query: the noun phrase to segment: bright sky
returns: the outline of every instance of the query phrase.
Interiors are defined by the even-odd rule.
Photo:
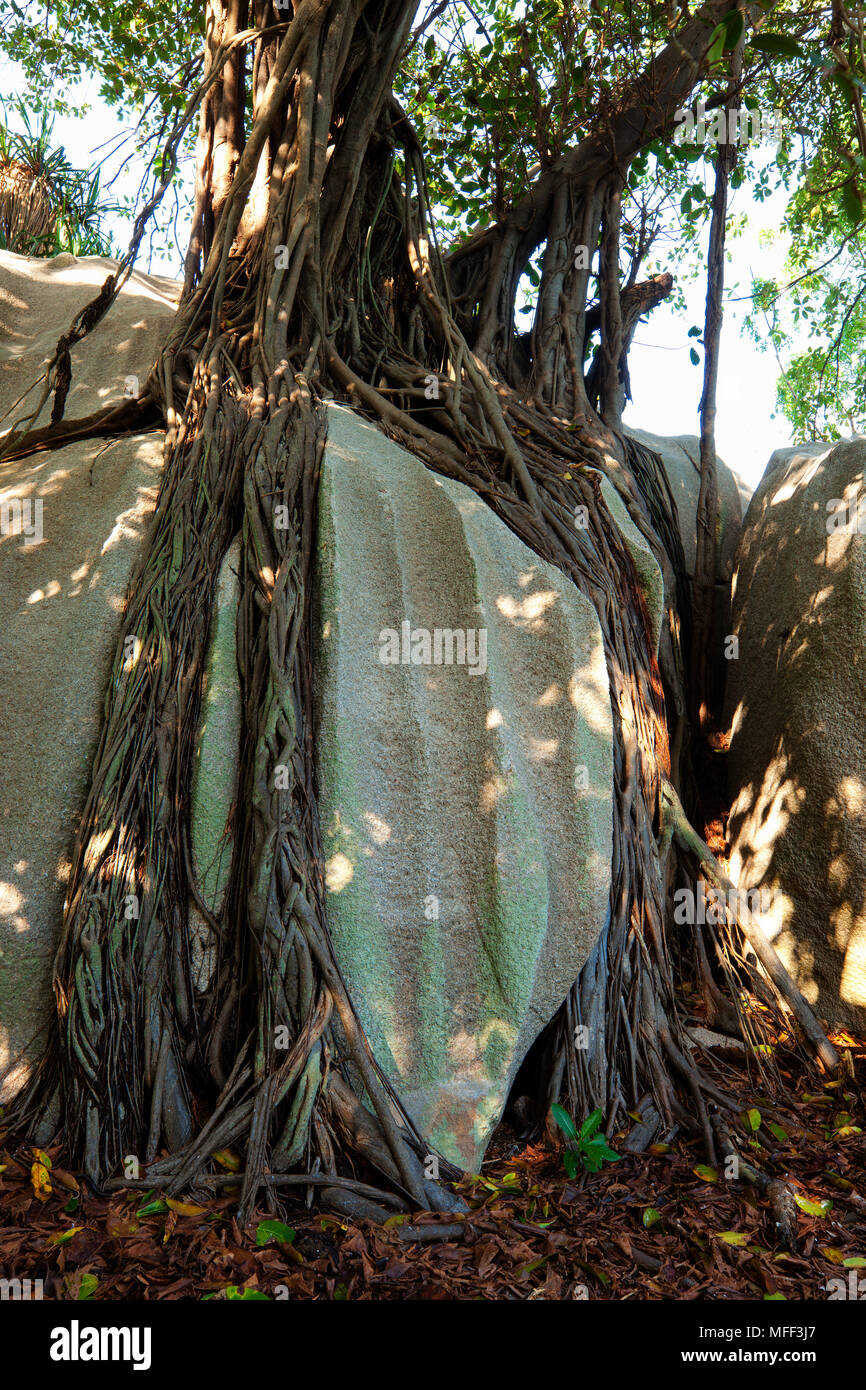
[[[718,455],[754,489],[775,449],[791,444],[790,427],[783,415],[773,419],[779,366],[773,351],[762,352],[741,328],[749,303],[731,303],[725,307],[717,397],[716,440]],[[628,358],[633,400],[624,415],[625,423],[660,434],[698,434],[698,410],[702,385],[702,367],[690,363],[688,329],[692,324],[703,327],[706,289],[704,277],[684,287],[688,305],[682,314],[662,303],[638,329]],[[754,275],[776,273],[782,248],[761,244],[761,233],[778,229],[785,203],[785,194],[775,194],[762,203],[753,200],[746,184],[732,195],[731,211],[734,216],[747,215],[747,226],[742,235],[729,239],[730,258],[725,275],[733,295],[746,293]]]
[[[701,278],[686,288],[687,308],[679,314],[662,304],[638,330],[629,360],[633,399],[624,416],[627,424],[664,435],[697,434],[702,369],[690,363],[688,329],[693,324],[703,325],[705,286]],[[720,456],[754,488],[774,449],[791,443],[787,421],[773,418],[779,369],[773,352],[761,352],[740,330],[745,304],[732,304],[725,311],[718,391],[717,446]],[[732,256],[727,272],[727,284],[746,290],[753,271],[768,271],[780,254],[778,247],[771,250],[760,244],[761,231],[778,227],[784,199],[776,195],[762,204],[751,201],[746,185],[734,194],[732,211],[748,214],[747,232],[729,243]],[[91,104],[86,114],[56,120],[52,142],[64,145],[71,163],[89,169],[105,154],[104,143],[122,129],[110,109],[99,101],[94,83],[80,87],[81,106]],[[110,194],[135,194],[142,169],[130,143],[128,160]],[[155,254],[149,265],[146,247],[140,255],[139,270],[176,277],[180,274],[180,261]],[[8,96],[24,87],[16,66],[0,60],[0,91]],[[117,216],[109,224],[116,241],[125,248],[131,224]],[[112,174],[119,168],[116,158],[108,165]]]

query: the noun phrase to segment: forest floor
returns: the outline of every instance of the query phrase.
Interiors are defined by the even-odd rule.
[[[42,1279],[43,1298],[82,1301],[205,1299],[332,1300],[820,1300],[866,1296],[866,1041],[838,1031],[829,1036],[846,1063],[841,1079],[824,1079],[795,1053],[778,1055],[780,1103],[761,1093],[761,1080],[730,1064],[715,1079],[720,1088],[743,1099],[738,1144],[752,1164],[793,1187],[799,1211],[796,1251],[782,1248],[768,1203],[753,1188],[710,1166],[700,1144],[680,1139],[569,1179],[564,1170],[561,1136],[551,1126],[543,1142],[527,1146],[505,1120],[494,1135],[481,1171],[457,1186],[470,1207],[458,1238],[438,1239],[435,1228],[453,1216],[395,1216],[383,1227],[347,1220],[287,1196],[260,1210],[246,1232],[235,1221],[238,1190],[223,1188],[219,1197],[202,1196],[202,1188],[178,1201],[139,1191],[98,1197],[84,1180],[63,1169],[58,1149],[5,1150],[0,1110],[0,1278]],[[725,739],[718,739],[700,766],[700,821],[706,841],[725,863],[727,810],[724,793]],[[685,1011],[700,1024],[703,1003],[697,990],[683,983]],[[218,1156],[227,1174],[241,1165],[238,1157],[227,1150]],[[425,1225],[425,1239],[407,1240],[409,1223],[414,1234]],[[376,1184],[374,1171],[355,1175]],[[625,1136],[611,1136],[615,1151]]]
[[[100,1198],[60,1166],[56,1150],[5,1151],[0,1145],[0,1277],[42,1279],[44,1298],[110,1300],[236,1298],[345,1300],[520,1299],[661,1300],[826,1299],[866,1295],[866,1043],[837,1032],[832,1040],[850,1055],[852,1077],[822,1083],[793,1060],[781,1077],[794,1101],[780,1109],[754,1095],[745,1127],[772,1128],[772,1147],[744,1140],[752,1162],[793,1185],[799,1206],[797,1252],[780,1248],[768,1205],[753,1190],[709,1167],[698,1147],[681,1141],[609,1164],[600,1172],[567,1179],[555,1141],[524,1147],[505,1123],[499,1127],[481,1173],[460,1185],[471,1209],[459,1239],[406,1242],[400,1226],[420,1218],[397,1216],[385,1228],[349,1221],[286,1199],[274,1213],[263,1209],[245,1233],[234,1220],[235,1194],[176,1202],[140,1191]],[[226,1152],[221,1159],[230,1168],[238,1159]]]

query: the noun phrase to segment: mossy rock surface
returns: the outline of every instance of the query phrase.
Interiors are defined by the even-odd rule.
[[[349,410],[332,405],[320,488],[314,667],[316,673],[318,781],[327,873],[329,925],[344,975],[370,1041],[422,1132],[451,1160],[477,1169],[520,1062],[571,987],[603,928],[608,908],[612,827],[612,724],[601,632],[593,607],[563,575],[536,557],[470,489],[439,477]],[[482,630],[486,635],[486,662],[460,664],[443,639],[436,665],[435,630],[462,631],[480,659]],[[425,633],[434,659],[426,662]]]
[[[235,801],[241,721],[241,700],[236,656],[237,618],[239,599],[240,541],[235,539],[225,557],[219,573],[204,681],[201,722],[193,773],[191,829],[194,863],[198,889],[209,910],[218,916],[228,881],[232,854],[231,812]]]

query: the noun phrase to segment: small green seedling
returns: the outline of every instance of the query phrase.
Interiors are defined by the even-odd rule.
[[[551,1110],[554,1120],[571,1146],[566,1148],[563,1157],[563,1165],[569,1178],[574,1178],[581,1166],[590,1173],[600,1171],[604,1163],[618,1161],[621,1157],[610,1148],[603,1133],[598,1133],[603,1119],[603,1112],[600,1108],[592,1112],[583,1122],[579,1130],[566,1110],[560,1104],[552,1104]]]

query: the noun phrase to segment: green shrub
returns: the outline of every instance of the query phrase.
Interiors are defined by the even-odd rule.
[[[102,200],[99,168],[92,173],[72,167],[62,146],[51,146],[53,119],[44,107],[33,116],[20,97],[10,104],[17,129],[10,124],[7,104],[0,105],[0,248],[26,255],[49,256],[65,251],[78,255],[111,255],[111,240],[103,224],[107,214],[116,210],[116,205]]]

